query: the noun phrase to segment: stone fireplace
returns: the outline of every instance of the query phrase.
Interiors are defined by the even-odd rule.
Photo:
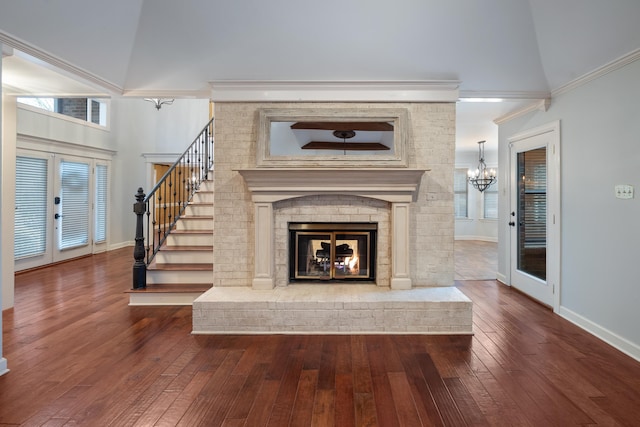
[[[194,303],[194,333],[307,331],[345,332],[349,331],[435,333],[471,333],[471,304],[453,285],[453,190],[455,102],[226,102],[220,99],[215,105],[214,287]],[[272,148],[273,123],[313,123],[327,121],[348,123],[374,121],[388,124],[393,130],[393,144],[381,153],[325,152],[285,155]],[[373,242],[365,247],[375,254],[352,270],[349,264],[366,239]],[[301,309],[312,310],[296,321],[291,318]],[[361,238],[359,228],[372,228],[374,232]],[[363,308],[372,309],[375,313],[361,313]],[[205,303],[219,304],[210,309]]]
[[[215,269],[214,286],[251,286],[258,289],[286,286],[288,281],[288,225],[280,217],[287,217],[288,222],[367,222],[374,218],[386,217],[387,223],[380,226],[378,251],[390,254],[378,257],[377,285],[398,288],[453,285],[453,176],[455,145],[455,103],[320,103],[216,102],[215,151],[214,259]],[[399,143],[391,153],[385,152],[379,157],[341,154],[306,157],[268,156],[268,121],[278,119],[293,121],[302,115],[306,117],[395,120],[395,130]],[[406,260],[406,264],[392,264],[399,258]],[[398,257],[392,254],[395,247]]]
[[[249,283],[256,290],[288,285],[288,228],[287,222],[380,222],[378,251],[388,255],[378,257],[376,285],[406,290],[414,286],[449,286],[453,284],[453,249],[452,178],[454,151],[454,109],[452,104],[331,104],[217,103],[216,107],[215,226],[214,238],[220,237],[237,245],[243,242],[248,252],[233,253],[214,244],[215,286],[245,286]],[[281,154],[283,147],[272,148],[283,140],[295,146],[297,136],[282,135],[273,124],[328,123],[335,125],[345,123],[385,123],[394,129],[390,150],[377,153],[321,152]],[[240,271],[247,273],[244,280],[240,279]],[[228,120],[233,131],[226,131]],[[224,117],[228,107],[230,116]]]

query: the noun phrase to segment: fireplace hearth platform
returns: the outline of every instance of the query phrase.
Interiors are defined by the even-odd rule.
[[[257,290],[250,287],[213,287],[195,300],[193,304],[193,334],[352,334],[472,334],[472,301],[455,287],[423,287],[404,290],[398,290],[367,284],[297,284],[268,290]]]

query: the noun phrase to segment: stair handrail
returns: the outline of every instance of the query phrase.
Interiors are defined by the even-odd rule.
[[[202,183],[209,178],[213,168],[214,119],[212,118],[185,151],[163,175],[146,196],[141,186],[135,197],[134,211],[137,216],[137,222],[134,255],[134,289],[146,288],[146,266],[150,264],[160,248],[164,243],[178,220],[183,214],[187,206]]]

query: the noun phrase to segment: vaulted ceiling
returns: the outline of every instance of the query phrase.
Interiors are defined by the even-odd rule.
[[[544,98],[577,78],[640,48],[640,0],[386,0],[297,0],[216,0],[0,0],[0,40],[46,61],[65,65],[67,74],[89,77],[86,82],[102,90],[127,96],[141,96],[208,97],[211,82],[222,80],[355,81],[459,80],[461,97],[506,98],[515,103]],[[496,114],[513,107],[507,104],[496,108]]]

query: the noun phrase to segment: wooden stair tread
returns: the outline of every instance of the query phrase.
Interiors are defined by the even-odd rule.
[[[176,284],[166,283],[168,284],[159,283],[157,284],[148,284],[146,288],[142,289],[130,289],[125,291],[125,293],[203,293],[210,289],[213,285],[212,283],[208,284]]]
[[[179,218],[181,219],[188,219],[213,219],[213,215],[184,215]]]
[[[213,271],[213,263],[201,263],[203,264],[195,263],[167,263],[159,264],[152,262],[147,268],[147,270],[166,271]]]
[[[172,246],[163,245],[160,249],[160,251],[213,251],[213,246],[209,245],[210,246],[187,245],[170,245]]]
[[[174,234],[211,234],[213,233],[213,229],[209,230],[209,229],[205,230],[172,230],[171,233]]]

